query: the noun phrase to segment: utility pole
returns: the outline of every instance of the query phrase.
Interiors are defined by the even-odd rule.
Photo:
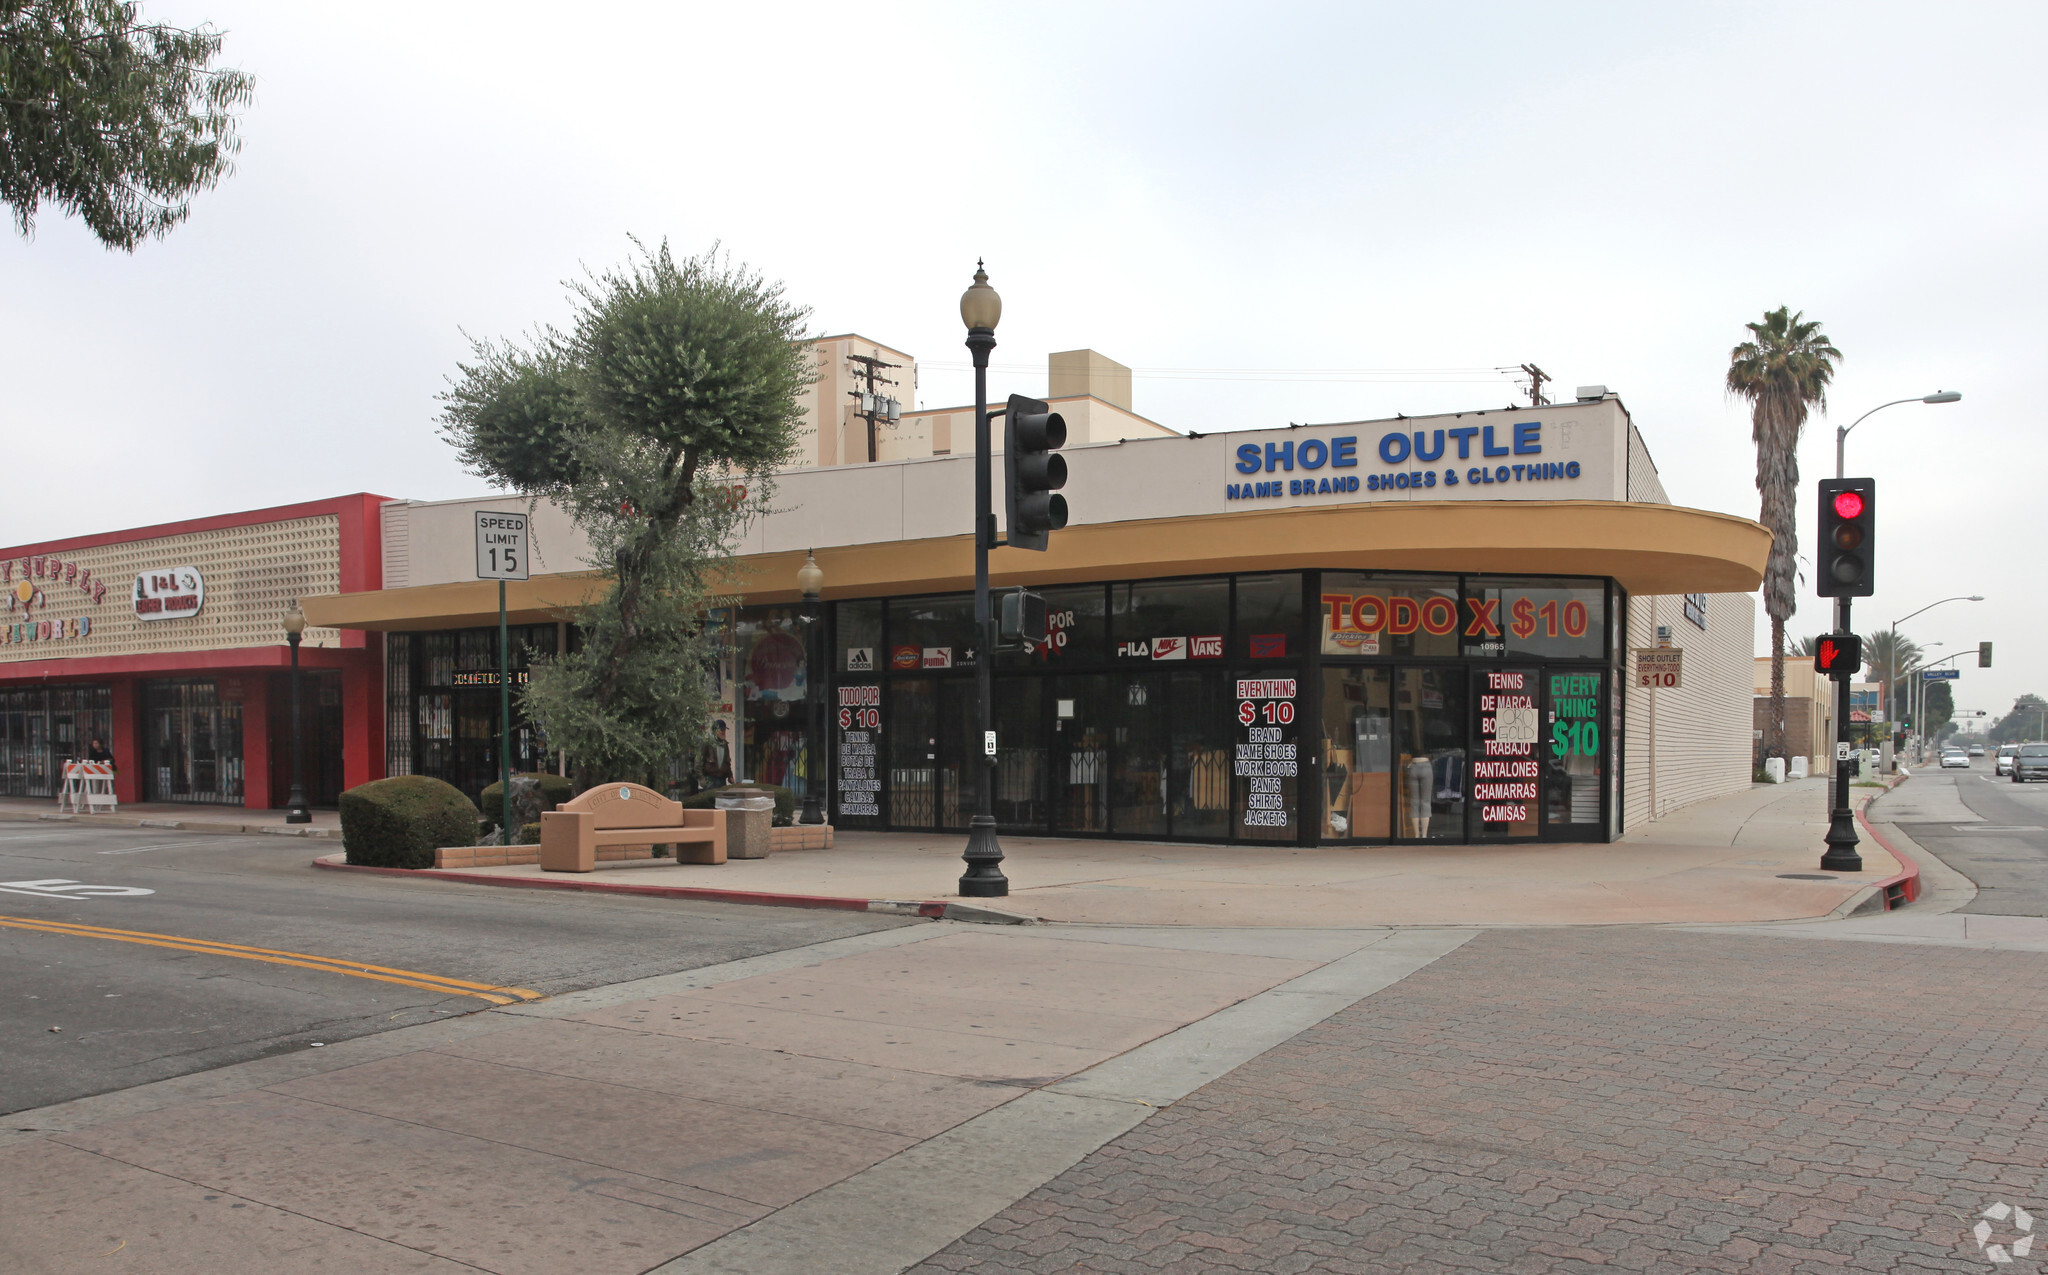
[[[868,428],[868,462],[878,461],[878,420],[894,422],[900,418],[900,403],[892,397],[877,393],[877,385],[894,387],[899,382],[879,375],[880,371],[904,366],[885,361],[875,355],[866,356],[849,354],[847,359],[858,366],[854,376],[865,378],[865,388],[861,390],[848,390],[849,395],[859,401],[861,410],[855,413],[866,420]]]
[[[1553,379],[1532,362],[1519,365],[1519,369],[1529,377],[1529,392],[1532,407],[1548,406],[1549,400],[1541,388],[1544,383]]]

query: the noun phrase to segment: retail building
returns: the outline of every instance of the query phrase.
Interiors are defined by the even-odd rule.
[[[995,654],[998,822],[1018,833],[1299,845],[1608,839],[1669,809],[1750,783],[1752,608],[1770,537],[1749,519],[1669,505],[1648,451],[1617,396],[1594,390],[1577,402],[1511,410],[1202,435],[1108,430],[1067,448],[1073,521],[1045,553],[996,550],[993,583],[1043,592],[1052,616],[1050,641],[1032,651]],[[829,708],[824,770],[833,822],[847,828],[965,829],[981,747],[972,714],[977,645],[971,624],[973,461],[950,426],[946,442],[897,459],[834,465],[821,456],[779,477],[773,512],[747,527],[733,586],[746,605],[726,618],[720,718],[740,777],[803,785],[810,696]],[[437,773],[473,790],[494,771],[496,585],[471,578],[472,515],[524,501],[392,502],[381,507],[382,584],[306,601],[313,622],[384,644],[383,756],[391,773]],[[536,510],[536,575],[509,587],[512,618],[532,652],[560,649],[565,611],[603,585],[586,567],[584,542],[558,509]],[[812,549],[826,576],[821,668],[813,668],[797,606],[796,570]],[[1116,364],[1076,360],[1083,400],[1115,423]],[[1661,646],[1678,652],[1682,671],[1641,678],[1633,652]],[[546,745],[528,730],[515,745],[519,766],[547,765]]]
[[[0,789],[13,797],[52,797],[61,788],[63,761],[84,758],[95,737],[113,753],[119,800],[283,807],[290,785],[289,653],[281,618],[293,597],[379,589],[382,582],[379,507],[386,497],[359,495],[0,549]],[[361,632],[314,626],[302,636],[302,741],[308,798],[331,806],[343,788],[383,775],[385,766],[379,716],[384,641]]]

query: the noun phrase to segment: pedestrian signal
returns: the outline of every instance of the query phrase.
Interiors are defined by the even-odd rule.
[[[1816,671],[1824,676],[1846,680],[1859,671],[1862,665],[1862,639],[1855,633],[1831,633],[1820,637],[1815,648],[1814,663]]]

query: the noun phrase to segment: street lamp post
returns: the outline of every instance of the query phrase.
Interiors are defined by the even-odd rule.
[[[1899,628],[1904,621],[1948,602],[1959,601],[1981,602],[1985,599],[1982,595],[1956,595],[1927,605],[1893,622],[1891,629],[1893,637],[1892,658],[1894,665],[1898,664]],[[1915,703],[1913,710],[1915,725],[1921,725],[1919,736],[1921,742],[1920,749],[1916,751],[1916,760],[1924,755],[1926,733],[1921,722],[1923,704],[1924,686],[1913,696]],[[1895,684],[1898,670],[1895,666],[1893,671]]]
[[[1959,401],[1962,397],[1959,392],[1941,391],[1926,396],[1891,401],[1871,409],[1845,427],[1837,427],[1837,479],[1845,477],[1845,444],[1848,434],[1868,417],[1876,412],[1892,406],[1915,402],[1931,404],[1941,404]]]
[[[804,610],[806,675],[805,687],[808,712],[804,800],[799,822],[808,825],[824,824],[827,820],[822,801],[824,740],[821,726],[823,705],[828,679],[824,674],[823,646],[820,628],[820,599],[824,574],[815,561],[814,551],[810,551],[796,575]]]
[[[292,785],[288,796],[285,822],[289,824],[306,824],[311,822],[311,813],[303,787],[303,764],[301,732],[299,649],[307,622],[306,616],[296,599],[291,599],[282,620],[290,650],[290,718],[292,773]]]
[[[1901,754],[1908,735],[1905,724],[1919,722],[1918,709],[1914,701],[1914,683],[1908,676],[1926,666],[1917,664],[1901,670],[1896,652],[1898,647],[1898,632],[1896,624],[1892,628],[1894,654],[1891,658],[1891,669],[1888,675],[1885,696],[1886,710],[1890,715],[1889,727],[1898,727],[1897,731],[1888,729],[1887,739],[1896,734],[1898,738],[1898,749]],[[1923,649],[1945,644],[1939,641],[1929,641]]]
[[[993,647],[988,561],[993,539],[991,433],[987,403],[987,369],[1001,312],[1001,298],[988,284],[985,270],[979,260],[972,284],[961,297],[960,314],[968,333],[965,343],[972,354],[975,382],[975,611],[977,718],[982,743],[975,809],[963,858],[968,868],[958,880],[958,893],[965,897],[1006,897],[1009,883],[1001,868],[1003,857],[993,816],[992,675]]]

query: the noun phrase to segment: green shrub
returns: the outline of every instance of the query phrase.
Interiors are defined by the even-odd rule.
[[[734,784],[732,787],[759,789],[772,795],[775,803],[771,822],[773,826],[791,826],[794,821],[796,803],[793,792],[785,787],[763,783]],[[729,789],[719,787],[678,799],[686,809],[714,809],[716,798]]]
[[[545,772],[515,772],[515,776],[533,778],[539,781],[541,810],[545,811],[557,809],[574,795],[573,781],[568,777]],[[503,784],[494,781],[482,791],[480,802],[482,814],[482,832],[486,834],[497,830],[503,809]]]
[[[346,862],[359,865],[416,869],[433,867],[435,849],[475,845],[478,814],[476,806],[454,786],[427,776],[400,776],[370,782],[342,792],[339,803]]]

